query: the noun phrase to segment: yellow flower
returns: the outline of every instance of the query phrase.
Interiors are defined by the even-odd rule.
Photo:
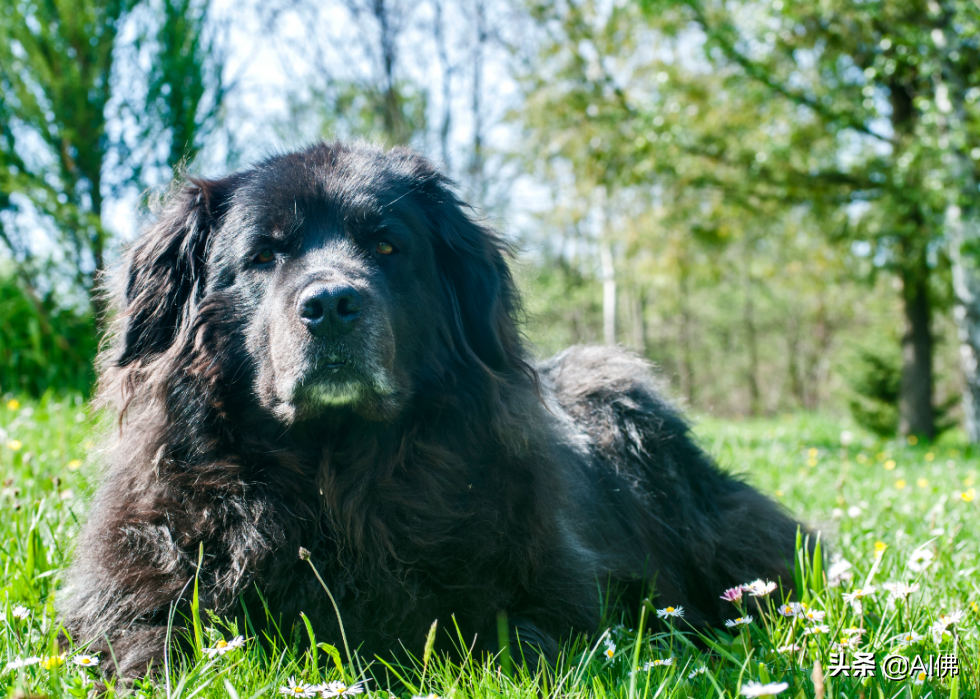
[[[68,462],[67,466],[69,470],[76,470],[81,467],[82,462],[78,459],[75,459]]]
[[[15,399],[10,399],[6,404],[6,406],[9,410],[14,411],[18,410],[20,406],[19,400]]]
[[[888,545],[883,542],[879,540],[874,543],[875,553],[875,557],[878,558],[882,556]]]
[[[935,459],[935,454],[932,452],[928,452],[924,457],[926,461],[931,462]]]
[[[916,482],[918,487],[923,489],[928,487],[928,483],[927,479],[923,478],[919,477]]]
[[[807,463],[808,467],[815,467],[817,464],[817,460],[814,458],[810,458]]]
[[[777,490],[776,489],[775,494],[778,497],[782,497],[784,494],[785,493],[781,490]]]
[[[966,491],[961,493],[961,497],[963,501],[967,502],[971,502],[975,499],[976,495],[976,488],[970,488]]]
[[[898,479],[895,483],[895,487],[896,489],[901,490],[905,488],[907,484],[905,480],[903,479]]]
[[[910,446],[914,446],[918,443],[918,439],[916,435],[909,435],[907,438],[907,442]]]
[[[890,471],[895,469],[897,464],[895,460],[891,459],[890,459],[886,461],[885,460],[884,467],[885,469]]]
[[[7,444],[8,448],[14,451],[19,451],[22,447],[22,443],[18,440],[10,440]]]
[[[84,449],[89,450],[93,448],[94,446],[94,442],[90,441],[86,441],[82,445]]]
[[[42,662],[42,667],[47,670],[55,669],[63,665],[65,661],[66,656],[63,652],[63,654],[46,657]]]
[[[817,457],[818,453],[818,449],[811,447],[808,451],[808,455],[810,459],[814,459]]]

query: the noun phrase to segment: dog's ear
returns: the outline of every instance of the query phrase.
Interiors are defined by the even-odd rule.
[[[231,195],[238,183],[238,176],[231,176],[220,180],[190,179],[168,196],[155,223],[145,231],[126,255],[115,295],[120,327],[117,335],[119,346],[115,361],[119,367],[142,361],[166,351],[174,342],[180,330],[188,321],[204,287],[205,263],[212,232],[223,215]]]
[[[496,373],[529,372],[516,322],[520,301],[507,262],[511,250],[496,232],[473,221],[464,211],[464,206],[443,181],[438,181],[436,188],[436,209],[432,217],[437,230],[435,244],[437,262],[452,316],[454,342],[463,358],[474,360]]]

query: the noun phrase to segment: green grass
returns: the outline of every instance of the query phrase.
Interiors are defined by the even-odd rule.
[[[806,621],[785,619],[765,597],[762,611],[732,605],[732,619],[746,612],[754,617],[752,624],[696,642],[681,618],[640,636],[611,619],[606,637],[569,643],[553,675],[531,679],[516,669],[508,676],[497,663],[452,663],[435,653],[423,658],[412,668],[395,668],[404,685],[369,684],[373,694],[500,697],[590,696],[599,699],[652,699],[656,697],[735,697],[749,681],[789,683],[781,697],[977,697],[980,693],[978,618],[980,551],[980,498],[976,498],[979,458],[953,435],[932,446],[881,441],[821,417],[803,415],[784,419],[735,423],[703,419],[696,429],[706,448],[725,466],[741,474],[826,535],[821,545],[833,551],[823,563],[800,562],[798,574],[805,582],[803,600],[811,611],[825,612],[830,633],[802,636]],[[80,399],[54,395],[37,402],[5,396],[0,404],[0,570],[0,696],[85,696],[99,671],[74,665],[71,652],[63,665],[56,661],[3,671],[9,662],[33,656],[50,658],[58,630],[53,614],[60,572],[68,560],[97,459],[91,439],[96,428]],[[312,654],[296,652],[289,643],[260,644],[247,638],[244,647],[209,660],[200,650],[223,638],[230,640],[240,631],[202,612],[196,620],[198,650],[195,658],[175,658],[166,678],[110,688],[110,694],[152,697],[228,697],[277,696],[290,677],[315,684],[337,679],[349,683],[378,672],[380,666],[365,659],[343,664],[344,651],[324,644]],[[884,678],[881,664],[892,651],[909,658],[957,654],[959,677],[927,677],[922,685]],[[873,653],[878,663],[875,678],[830,677],[832,644],[851,626],[865,629],[856,652]],[[893,580],[921,585],[906,603],[890,604],[881,584]],[[827,567],[838,555],[850,561],[852,578],[835,587],[827,585]],[[966,616],[937,642],[928,629],[940,616],[962,610]],[[869,584],[878,588],[858,614],[842,595]],[[892,639],[907,630],[924,635],[917,645],[898,650]],[[910,561],[916,552],[929,563],[919,572]],[[781,653],[775,650],[794,642],[804,646],[799,652]],[[673,659],[671,664],[644,668],[655,659]],[[645,613],[654,615],[656,600]],[[300,623],[299,632],[313,634]]]

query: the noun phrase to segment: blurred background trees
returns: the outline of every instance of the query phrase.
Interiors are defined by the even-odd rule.
[[[476,210],[519,242],[522,252],[515,264],[527,293],[528,333],[542,355],[574,342],[621,343],[656,361],[675,394],[693,408],[723,415],[759,415],[798,410],[845,412],[876,432],[932,438],[959,420],[973,440],[980,439],[980,242],[977,42],[980,8],[966,0],[723,2],[719,0],[421,0],[292,0],[225,6],[202,0],[86,0],[81,4],[0,1],[0,235],[5,249],[1,273],[10,295],[0,353],[12,368],[0,380],[5,391],[89,380],[92,346],[74,336],[100,312],[94,281],[136,229],[136,211],[182,167],[213,174],[316,138],[368,138],[388,146],[410,144],[443,164]],[[30,364],[49,348],[57,372]]]

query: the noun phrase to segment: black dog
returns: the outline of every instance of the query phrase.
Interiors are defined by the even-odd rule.
[[[728,587],[760,577],[790,583],[797,525],[764,496],[718,469],[694,443],[684,422],[656,392],[646,363],[618,349],[572,347],[535,370],[514,324],[519,302],[500,238],[468,217],[445,179],[423,158],[407,150],[320,144],[218,180],[193,179],[172,193],[156,221],[129,251],[111,290],[117,314],[115,335],[101,362],[101,397],[120,413],[120,425],[60,603],[62,620],[75,641],[113,649],[118,674],[133,676],[162,661],[172,606],[182,625],[203,547],[199,584],[202,607],[250,622],[252,634],[270,617],[287,631],[305,612],[320,638],[340,643],[339,626],[332,604],[299,551],[306,548],[339,605],[348,639],[365,656],[421,648],[433,619],[485,652],[495,650],[497,612],[505,612],[524,657],[555,656],[558,639],[596,630],[607,594],[634,608],[653,584],[659,604],[681,606],[694,626],[719,623],[732,609],[718,597]]]

